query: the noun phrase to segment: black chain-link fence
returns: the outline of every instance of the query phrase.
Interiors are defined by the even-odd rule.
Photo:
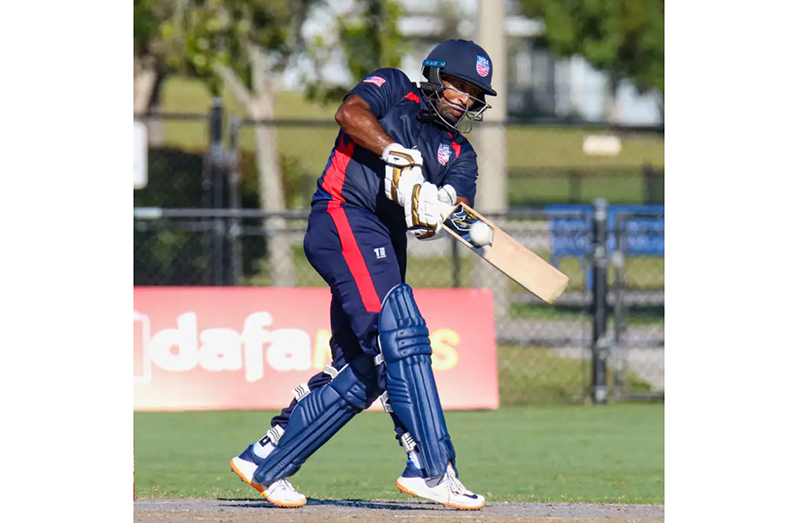
[[[559,267],[572,280],[568,289],[554,305],[546,305],[450,238],[432,242],[409,241],[408,283],[414,287],[488,287],[494,290],[501,404],[596,399],[596,381],[606,384],[608,398],[650,397],[664,395],[664,169],[655,159],[662,154],[662,134],[637,132],[621,139],[630,156],[614,160],[628,165],[613,165],[613,158],[587,156],[581,149],[582,136],[607,133],[608,129],[555,128],[548,134],[538,127],[507,126],[508,145],[522,134],[533,144],[515,152],[508,147],[508,178],[511,212],[486,216],[528,248]],[[134,192],[134,285],[326,286],[305,259],[302,246],[310,197],[338,132],[334,122],[279,122],[267,127],[274,130],[288,211],[271,215],[261,210],[258,174],[256,122],[231,118],[226,124],[227,136],[221,134],[223,119],[219,112],[210,115],[143,118],[159,125],[160,144],[150,143],[148,185]],[[606,251],[597,253],[594,198],[607,198],[611,204],[608,209]],[[596,294],[605,270],[607,286]],[[272,257],[277,244],[284,255]],[[179,143],[180,132],[187,137],[184,144]]]

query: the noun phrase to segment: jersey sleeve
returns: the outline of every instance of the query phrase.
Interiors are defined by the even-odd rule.
[[[366,101],[377,118],[381,118],[395,105],[400,102],[413,87],[412,81],[401,71],[394,68],[382,68],[373,72],[355,86],[347,95],[356,95]]]
[[[476,184],[478,176],[477,157],[476,153],[470,145],[462,146],[462,152],[444,177],[442,185],[451,184],[457,192],[457,196],[466,197],[473,206],[476,193]]]

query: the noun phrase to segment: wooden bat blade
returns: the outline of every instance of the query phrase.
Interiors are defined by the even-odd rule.
[[[565,291],[570,279],[539,256],[522,245],[490,221],[465,204],[461,203],[454,207],[444,221],[443,228],[467,247],[514,281],[550,305]],[[471,223],[482,221],[492,229],[492,242],[484,246],[478,246],[472,243],[469,232]]]

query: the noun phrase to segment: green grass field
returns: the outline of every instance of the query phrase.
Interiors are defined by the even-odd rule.
[[[617,404],[599,406],[504,407],[496,411],[447,412],[447,423],[456,445],[461,478],[467,487],[486,495],[488,502],[543,502],[664,503],[664,407],[663,403]],[[265,432],[273,412],[224,411],[220,412],[135,413],[136,489],[139,499],[194,498],[258,498],[258,494],[229,471],[228,460]],[[394,481],[404,467],[404,453],[394,440],[390,418],[382,412],[367,412],[355,418],[305,464],[291,481],[308,496],[317,499],[409,499],[395,488]]]

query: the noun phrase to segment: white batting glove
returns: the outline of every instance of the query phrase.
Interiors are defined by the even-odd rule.
[[[417,239],[424,240],[434,240],[443,237],[442,228],[443,219],[452,209],[456,200],[456,192],[450,184],[439,189],[433,184],[425,182],[422,184],[414,186],[410,203],[405,205],[405,215],[408,228]]]
[[[455,206],[457,196],[456,191],[452,185],[447,184],[439,189],[438,194],[438,209],[443,221],[451,212]]]
[[[406,148],[397,143],[391,143],[383,151],[381,159],[386,162],[384,182],[384,191],[387,198],[403,206],[411,193],[413,186],[424,182],[421,166],[423,165],[423,158],[418,150]]]
[[[382,160],[391,165],[397,166],[402,168],[413,165],[423,166],[423,159],[420,152],[416,149],[412,149],[406,148],[397,143],[392,143],[384,148],[381,157]]]

